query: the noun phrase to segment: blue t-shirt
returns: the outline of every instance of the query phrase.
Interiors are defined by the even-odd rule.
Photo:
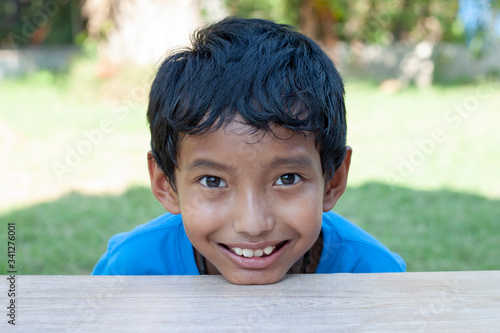
[[[107,250],[94,268],[92,274],[97,275],[198,275],[199,273],[195,260],[193,248],[184,230],[181,215],[174,215],[167,213],[128,232],[117,234],[110,239]],[[405,263],[399,255],[392,252],[372,236],[334,212],[323,213],[322,229],[323,245],[320,260],[315,273],[365,273],[388,272],[405,272]]]

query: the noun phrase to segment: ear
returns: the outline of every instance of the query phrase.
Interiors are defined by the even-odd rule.
[[[340,197],[344,192],[346,188],[348,175],[351,159],[352,151],[352,147],[346,146],[346,155],[341,165],[335,172],[334,176],[326,183],[325,187],[325,191],[323,201],[323,211],[326,212],[331,211]]]
[[[147,155],[148,163],[148,167],[151,185],[151,189],[153,194],[158,201],[162,204],[165,209],[173,214],[180,214],[180,208],[178,196],[175,190],[171,186],[167,180],[164,173],[159,169],[157,165],[154,157],[151,150]]]

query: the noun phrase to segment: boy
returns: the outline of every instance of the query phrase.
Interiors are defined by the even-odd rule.
[[[152,192],[169,213],[131,231],[112,237],[107,250],[94,269],[93,274],[172,274],[176,275],[221,274],[229,281],[236,284],[266,284],[278,282],[286,273],[386,272],[405,271],[404,261],[367,233],[331,211],[345,189],[351,157],[351,148],[346,146],[346,127],[343,83],[331,60],[313,41],[289,27],[263,20],[228,18],[195,33],[192,49],[175,52],[163,62],[152,85],[147,115],[151,132],[151,150],[147,155]]]

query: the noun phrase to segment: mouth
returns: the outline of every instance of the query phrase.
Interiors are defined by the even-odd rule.
[[[235,255],[242,258],[264,258],[269,257],[278,252],[288,243],[288,241],[284,241],[273,245],[269,245],[265,247],[259,248],[255,248],[251,249],[242,247],[233,247],[223,244],[219,244],[221,247]]]
[[[280,250],[288,241],[283,241],[283,242],[273,245],[268,246],[261,249],[249,249],[238,247],[231,247],[224,244],[219,244],[224,248],[229,251],[241,257],[249,258],[258,257],[258,258],[263,257],[267,257]]]

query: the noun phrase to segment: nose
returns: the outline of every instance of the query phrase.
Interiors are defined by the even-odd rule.
[[[273,229],[275,225],[275,220],[272,213],[272,205],[266,197],[264,193],[257,193],[253,191],[248,191],[239,195],[238,196],[234,208],[236,212],[234,222],[234,230],[238,233],[243,233],[253,237],[258,236]]]

